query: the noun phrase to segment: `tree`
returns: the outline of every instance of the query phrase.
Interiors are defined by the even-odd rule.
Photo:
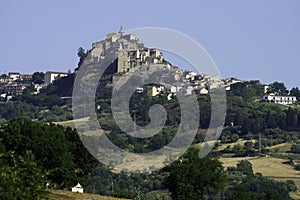
[[[1,73],[0,78],[5,78],[9,76],[6,74],[2,74]]]
[[[85,53],[85,50],[81,47],[79,47],[77,51],[77,54],[80,60],[79,61],[78,66],[79,68],[82,64],[84,60],[88,54],[87,50]]]
[[[252,165],[249,161],[245,160],[241,160],[243,161],[239,161],[241,162],[237,164],[237,171],[238,171],[246,175],[253,175],[253,172]]]
[[[207,192],[212,191],[219,191],[224,188],[225,182],[225,176],[224,169],[220,161],[216,158],[209,156],[199,159],[198,154],[199,150],[192,148],[187,151],[188,152],[176,161],[169,166],[164,169],[168,174],[164,181],[164,185],[168,188],[171,193],[172,198],[176,200],[179,199],[184,199],[195,200],[204,199]]]
[[[0,180],[1,184],[0,191],[0,195],[1,199],[47,199],[47,193],[45,189],[46,181],[46,174],[38,164],[35,160],[34,156],[31,151],[26,151],[24,156],[18,156],[13,152],[10,151],[5,154],[0,154]]]
[[[295,109],[292,108],[290,106],[286,112],[286,125],[289,127],[296,127],[298,122],[298,111],[299,110]]]
[[[276,82],[273,83],[269,85],[268,93],[274,93],[280,95],[285,95],[289,92],[288,91],[284,83]]]
[[[70,128],[64,128],[64,127],[52,124],[48,125],[24,119],[15,119],[10,121],[7,125],[4,125],[0,131],[0,137],[5,148],[6,151],[14,151],[19,156],[25,156],[25,151],[31,151],[35,158],[36,158],[37,164],[47,171],[50,171],[47,175],[47,179],[53,182],[60,188],[69,187],[79,181],[83,181],[87,177],[88,173],[96,167],[97,162],[83,146],[77,133]]]
[[[40,84],[44,83],[44,73],[42,72],[35,72],[34,74],[33,72],[32,78],[32,82],[36,84]]]
[[[293,144],[291,147],[291,152],[293,153],[300,154],[300,144]]]
[[[292,96],[296,96],[298,101],[300,101],[300,91],[298,87],[295,88],[295,87],[291,89],[290,94]]]

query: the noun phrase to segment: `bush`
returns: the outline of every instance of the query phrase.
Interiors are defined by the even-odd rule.
[[[299,154],[300,152],[300,144],[293,144],[291,147],[291,152],[294,153]]]

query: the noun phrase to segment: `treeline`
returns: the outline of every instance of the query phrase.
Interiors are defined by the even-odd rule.
[[[43,122],[53,122],[64,121],[73,119],[73,117],[72,110],[70,105],[58,106],[60,105],[54,105],[50,107],[43,107],[35,106],[31,103],[27,103],[22,101],[8,101],[10,102],[0,103],[0,124],[2,124],[14,118],[23,117],[29,119],[34,119]]]

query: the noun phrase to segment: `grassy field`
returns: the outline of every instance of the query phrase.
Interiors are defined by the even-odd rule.
[[[285,153],[290,151],[292,144],[293,143],[284,143],[280,144],[270,147],[265,148],[270,150],[270,152],[275,152],[275,150],[276,150],[281,153]]]
[[[105,196],[95,195],[87,193],[80,194],[78,193],[73,193],[69,191],[57,190],[51,190],[50,193],[50,199],[55,200],[124,200],[126,199],[110,197]]]

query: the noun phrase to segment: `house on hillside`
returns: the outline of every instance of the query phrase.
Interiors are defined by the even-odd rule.
[[[78,183],[77,185],[71,188],[71,191],[75,193],[83,193],[83,187]]]
[[[69,75],[69,73],[61,72],[57,72],[47,71],[44,76],[44,78],[45,84],[49,85],[50,84],[55,80],[59,78],[64,77]]]
[[[9,83],[11,84],[6,84],[8,85],[4,86],[4,91],[8,94],[17,95],[21,95],[26,88],[29,87],[29,84],[23,84]]]
[[[10,83],[14,81],[13,78],[12,78],[8,76],[4,76],[0,77],[0,83]]]
[[[9,71],[8,76],[13,79],[13,81],[19,80],[20,79],[20,75],[22,75],[18,72],[10,72]]]
[[[33,76],[32,74],[20,74],[20,80],[31,80]]]
[[[262,101],[265,101],[278,104],[287,105],[296,103],[297,99],[295,96],[283,96],[272,94],[267,94],[262,97]]]

